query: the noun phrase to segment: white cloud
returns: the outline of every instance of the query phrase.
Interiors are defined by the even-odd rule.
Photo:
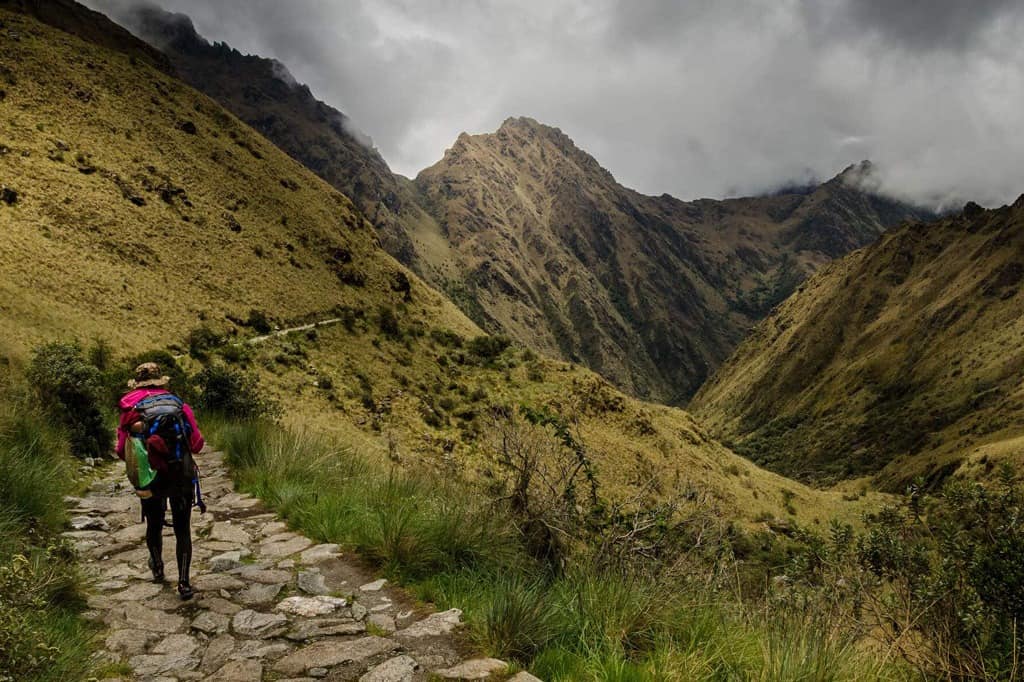
[[[329,2],[325,0],[163,0],[165,8],[190,14],[202,35],[277,60],[371,136],[392,168],[408,176],[437,161],[461,131],[490,132],[509,115],[527,115],[561,128],[624,183],[647,193],[667,192],[683,198],[757,192],[813,175],[823,178],[864,157],[875,161],[887,191],[922,201],[1005,203],[1024,192],[1024,136],[1019,133],[1020,112],[1024,110],[1024,8],[1011,0],[892,2],[881,0],[781,0],[777,2],[586,0],[502,2],[495,0],[390,0]],[[91,0],[100,10],[119,0]]]

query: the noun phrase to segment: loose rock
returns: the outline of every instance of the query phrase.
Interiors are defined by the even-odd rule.
[[[298,574],[297,583],[299,589],[309,594],[318,595],[325,595],[330,592],[325,583],[325,579],[323,575],[317,572],[303,571]]]

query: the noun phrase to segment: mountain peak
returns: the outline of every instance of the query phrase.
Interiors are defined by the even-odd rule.
[[[144,4],[127,10],[126,15],[120,18],[135,32],[159,49],[164,50],[170,48],[176,51],[190,53],[209,48],[211,44],[198,33],[190,17],[184,14],[169,12],[155,5]]]
[[[874,187],[879,184],[877,177],[877,167],[869,160],[863,160],[858,163],[851,164],[845,168],[828,182],[839,182],[844,184],[853,186],[859,189],[866,189],[869,187]]]

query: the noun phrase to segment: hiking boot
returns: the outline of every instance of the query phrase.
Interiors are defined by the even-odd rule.
[[[194,595],[193,591],[189,583],[185,582],[179,582],[177,587],[181,600],[186,601],[192,599]]]
[[[153,576],[152,582],[157,583],[161,583],[165,582],[164,566],[162,562],[156,562],[150,557],[148,564]]]

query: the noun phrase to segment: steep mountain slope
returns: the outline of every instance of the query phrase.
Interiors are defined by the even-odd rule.
[[[1019,439],[1024,429],[1024,293],[1024,195],[1014,205],[989,212],[969,203],[961,215],[933,223],[913,223],[887,235],[878,243],[827,266],[759,326],[697,395],[691,407],[720,435],[753,460],[778,471],[821,481],[871,472],[883,488],[898,489],[918,474],[935,483],[956,471],[990,470],[997,459],[1011,452],[1019,459]]]
[[[603,498],[626,500],[655,483],[659,497],[691,491],[741,519],[777,513],[788,500],[799,520],[856,514],[860,506],[759,470],[710,439],[686,412],[627,399],[590,372],[476,338],[480,331],[452,305],[378,247],[374,231],[350,201],[206,97],[137,59],[93,45],[22,15],[0,10],[0,22],[17,38],[0,42],[4,96],[0,105],[0,347],[15,362],[34,344],[54,338],[105,339],[122,356],[157,347],[171,347],[195,370],[201,353],[257,371],[292,423],[340,431],[355,448],[399,461],[419,463],[470,477],[492,477],[497,463],[487,444],[487,416],[495,406],[525,406],[547,419],[574,425]],[[262,315],[279,324],[340,317],[341,323],[249,345]]]
[[[227,109],[351,199],[377,230],[386,250],[408,266],[429,277],[429,272],[419,258],[425,241],[437,247],[436,224],[419,206],[409,180],[394,174],[366,136],[358,131],[347,116],[315,98],[308,87],[297,83],[281,62],[253,55],[245,55],[223,43],[212,44],[198,34],[188,16],[163,11],[155,6],[123,6],[117,18],[138,35],[161,50],[173,64],[180,78],[219,102]]]
[[[685,401],[741,340],[748,328],[807,275],[829,259],[873,240],[888,226],[915,213],[909,207],[856,190],[859,175],[870,171],[868,164],[848,169],[840,177],[807,192],[737,200],[684,202],[667,195],[648,197],[623,187],[591,157],[579,149],[561,131],[522,117],[508,120],[495,134],[461,136],[441,161],[415,179],[458,256],[466,293],[455,299],[488,329],[499,329],[546,351],[582,362],[634,393],[673,403]]]
[[[922,212],[857,189],[869,166],[853,167],[827,184],[775,196],[729,201],[681,202],[668,196],[648,197],[626,189],[559,131],[526,119],[511,119],[494,135],[462,136],[439,164],[423,172],[414,184],[391,173],[383,159],[352,131],[345,117],[293,82],[280,64],[206,42],[185,17],[151,9],[131,9],[118,17],[141,36],[165,51],[181,75],[351,198],[377,228],[385,249],[447,295],[486,331],[505,334],[539,351],[585,364],[634,395],[676,404],[684,402],[740,341],[748,328],[823,262],[871,242],[885,229]]]

